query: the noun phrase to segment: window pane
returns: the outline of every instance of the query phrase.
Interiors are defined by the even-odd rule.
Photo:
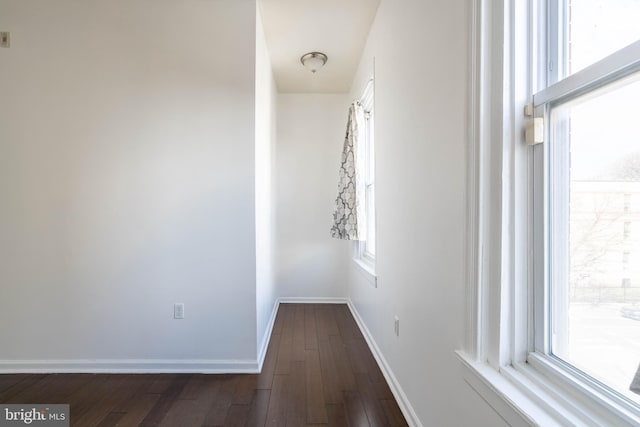
[[[374,166],[373,135],[372,123],[370,115],[368,115],[365,123],[366,127],[364,135],[365,135],[365,144],[364,142],[365,150],[365,180],[366,184],[372,183],[374,179]]]
[[[552,353],[636,402],[640,403],[640,397],[628,390],[640,362],[640,119],[640,79],[635,77],[554,109],[551,113],[550,177],[551,193],[550,237]]]
[[[568,11],[566,15],[568,23],[568,45],[565,49],[567,69],[569,74],[575,73],[622,48],[640,39],[640,0],[565,0]]]
[[[366,202],[367,229],[366,252],[375,258],[376,249],[375,234],[375,190],[373,185],[368,185],[366,188]]]

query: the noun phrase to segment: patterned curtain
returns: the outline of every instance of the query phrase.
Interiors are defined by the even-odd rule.
[[[355,101],[349,108],[349,112],[346,133],[339,172],[338,193],[335,203],[331,233],[332,237],[347,240],[364,240],[366,234],[364,216],[364,177],[360,176],[362,174],[364,161],[360,147],[359,129],[364,129],[364,110],[359,102]]]

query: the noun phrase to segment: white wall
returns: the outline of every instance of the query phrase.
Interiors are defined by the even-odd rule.
[[[0,50],[0,282],[0,359],[255,359],[256,351],[254,163],[255,1],[138,0],[86,1],[62,0],[0,0],[0,29],[11,31],[12,48]],[[186,319],[173,321],[173,302],[185,302]]]
[[[406,1],[382,0],[352,89],[354,97],[359,94],[375,63],[375,122],[377,229],[377,261],[378,287],[374,288],[352,264],[350,271],[349,294],[421,422],[425,426],[501,426],[506,424],[464,381],[454,351],[463,347],[465,310],[464,279],[465,259],[465,162],[468,65],[469,3],[462,0]],[[394,315],[400,318],[400,337],[394,335]]]
[[[276,190],[277,206],[276,232],[277,256],[277,279],[278,295],[282,297],[345,297],[348,259],[352,243],[331,238],[330,229],[334,201],[337,194],[337,179],[350,99],[346,94],[280,94],[278,98]]]
[[[276,297],[274,264],[275,260],[274,249],[275,218],[274,183],[273,179],[275,160],[277,91],[265,38],[260,11],[258,6],[256,18],[256,84],[255,163],[256,219],[256,281],[257,345],[259,351],[266,350],[265,346],[268,338],[268,324],[272,314]]]

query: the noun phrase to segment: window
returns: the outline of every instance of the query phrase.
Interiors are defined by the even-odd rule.
[[[361,262],[370,273],[374,274],[375,270],[376,242],[375,211],[375,167],[374,144],[374,105],[373,80],[369,80],[360,100],[365,114],[365,127],[360,134],[362,138],[361,145],[364,154],[364,158],[362,175],[365,181],[364,201],[365,211],[364,215],[366,223],[366,239],[356,243],[356,259]]]
[[[533,240],[535,276],[533,285],[534,303],[533,351],[529,359],[539,357],[579,384],[598,393],[636,415],[640,415],[640,395],[629,390],[640,363],[640,321],[627,314],[640,310],[640,273],[629,267],[629,258],[640,254],[640,246],[633,238],[633,222],[640,220],[640,212],[631,210],[630,195],[640,192],[640,121],[636,118],[640,108],[640,1],[616,0],[550,0],[542,3],[546,40],[539,49],[539,90],[533,97],[536,116],[544,119],[545,142],[533,147]]]
[[[635,201],[640,194],[640,92],[640,0],[507,0],[502,2],[472,1],[473,35],[471,46],[470,134],[467,187],[467,331],[465,351],[457,353],[466,368],[465,379],[510,425],[579,426],[640,425],[640,396],[630,390],[633,381],[640,389],[640,267],[633,262],[640,258],[640,210]]]

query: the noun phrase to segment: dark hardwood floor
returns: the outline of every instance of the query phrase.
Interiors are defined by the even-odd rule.
[[[280,304],[262,373],[237,375],[163,374],[94,374],[0,375],[0,403],[70,403],[72,426],[291,426],[407,426],[406,422],[347,306],[323,304]]]

